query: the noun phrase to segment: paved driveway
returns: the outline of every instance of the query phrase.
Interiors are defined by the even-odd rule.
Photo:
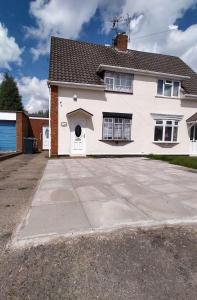
[[[16,240],[23,243],[33,239],[38,239],[58,234],[69,234],[94,230],[106,229],[127,224],[135,226],[142,225],[151,225],[164,223],[170,223],[193,222],[197,221],[197,175],[194,171],[171,165],[164,162],[149,160],[142,158],[104,158],[100,159],[63,159],[49,160],[37,191],[34,196],[31,209],[29,213],[17,234]]]

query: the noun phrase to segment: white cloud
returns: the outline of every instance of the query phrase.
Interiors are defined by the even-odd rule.
[[[75,39],[79,37],[81,31],[85,23],[89,22],[94,15],[97,8],[100,9],[101,20],[104,32],[108,33],[111,26],[110,20],[116,16],[125,16],[128,14],[132,17],[131,26],[131,38],[129,48],[138,50],[154,52],[165,53],[179,56],[182,58],[194,68],[197,69],[197,63],[195,57],[197,57],[196,48],[197,50],[197,39],[196,28],[197,24],[191,26],[184,31],[180,30],[176,24],[177,19],[182,18],[187,10],[197,5],[197,0],[178,0],[174,1],[170,0],[140,0],[88,0],[84,1],[78,0],[36,0],[30,2],[30,12],[36,21],[36,27],[27,28],[28,35],[37,39],[37,47],[30,49],[35,59],[49,52],[49,44],[50,36],[52,35]],[[156,32],[162,32],[161,34],[151,35]],[[125,29],[123,25],[122,29]]]
[[[14,38],[15,37],[10,37],[8,34],[8,29],[2,25],[1,21],[0,24],[0,67],[10,69],[10,64],[13,63],[21,64],[21,55],[23,50],[19,48],[19,47]]]
[[[190,48],[182,55],[182,59],[189,65],[197,72],[197,58],[196,60],[197,54],[197,44],[194,45],[194,46]]]
[[[190,26],[184,31],[180,30],[176,24],[178,19],[183,17],[184,13],[190,8],[194,8],[197,4],[197,0],[178,0],[174,1],[168,0],[162,1],[164,0],[124,0],[121,6],[120,13],[123,16],[127,16],[128,13],[131,17],[131,21],[130,28],[131,32],[130,39],[129,48],[137,50],[152,52],[164,53],[179,56],[194,69],[197,70],[197,24]],[[105,5],[105,10],[103,14],[104,28],[107,33],[109,30],[109,20],[108,15],[117,16],[117,7],[115,3],[119,3],[119,0],[115,0],[112,5]],[[125,31],[126,27],[120,23],[119,27]],[[152,34],[159,32],[161,34]]]
[[[196,60],[197,54],[197,24],[189,26],[185,31],[180,30],[176,24],[177,19],[182,18],[186,10],[193,7],[197,4],[197,0],[176,0],[178,1],[165,0],[165,5],[163,1],[149,0],[150,1],[140,0],[131,1],[127,0],[123,8],[123,14],[129,13],[133,17],[132,24],[136,24],[131,29],[131,38],[129,46],[132,49],[169,54],[178,56],[180,57],[193,68],[197,70],[197,64]],[[141,16],[140,22],[136,22],[139,18]],[[162,32],[159,34],[153,34],[151,33]]]
[[[4,76],[4,74],[3,73],[0,73],[0,85],[3,80]]]
[[[169,30],[177,30],[178,28],[178,26],[176,25],[170,25],[168,26]]]
[[[36,77],[30,77],[24,76],[20,78],[16,78],[17,85],[19,89],[19,92],[22,97],[23,104],[26,110],[30,113],[36,112],[40,110],[48,110],[49,101],[49,92],[47,84],[47,80],[45,79],[42,80]],[[0,73],[0,83],[1,83],[4,77],[4,73]]]
[[[30,113],[36,112],[40,110],[47,110],[48,108],[49,90],[48,92],[47,80],[41,80],[36,77],[21,77],[21,78],[17,80],[19,91],[22,97],[23,103],[26,110]]]
[[[91,17],[95,14],[97,6],[99,0],[87,0],[84,4],[84,1],[74,0],[67,1],[63,0],[52,0],[48,1],[42,0],[37,0],[35,1],[31,1],[30,6],[30,14],[35,17],[37,26],[35,27],[27,28],[27,35],[38,39],[38,44],[36,48],[32,48],[31,51],[35,59],[44,54],[48,53],[49,49],[49,39],[51,35],[60,36],[68,38],[77,38],[82,28],[83,24],[89,21]]]

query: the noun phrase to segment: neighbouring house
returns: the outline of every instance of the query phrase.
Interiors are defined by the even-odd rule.
[[[37,142],[38,151],[47,150],[49,149],[49,119],[44,117],[31,117],[30,115],[29,119],[30,125],[29,131],[29,135],[36,138]]]
[[[80,156],[93,155],[142,155],[152,153],[156,154],[197,155],[197,74],[186,64],[179,57],[131,50],[127,49],[128,36],[122,32],[116,36],[112,46],[99,45],[60,38],[52,37],[51,43],[49,73],[50,107],[50,129],[51,137],[50,156],[61,155]]]
[[[28,115],[25,113],[21,111],[15,112],[4,111],[0,111],[0,152],[23,152],[24,148],[24,138],[29,136],[29,122]]]
[[[11,152],[24,152],[24,138],[30,137],[34,137],[37,141],[38,151],[45,150],[49,149],[49,122],[48,118],[39,118],[29,117],[28,114],[22,111],[13,112],[5,111],[0,111],[0,153]]]

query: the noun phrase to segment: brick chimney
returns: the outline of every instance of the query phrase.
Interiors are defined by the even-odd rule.
[[[118,33],[113,42],[115,48],[120,51],[126,51],[127,49],[128,41],[128,37],[125,32],[121,32],[123,33]]]

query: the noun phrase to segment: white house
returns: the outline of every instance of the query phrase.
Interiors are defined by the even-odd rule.
[[[65,39],[52,37],[51,42],[50,64],[49,69],[50,109],[50,124],[51,142],[50,155],[84,156],[89,155],[140,155],[152,153],[156,154],[197,155],[197,74],[178,57],[136,51],[127,49],[127,36],[123,34],[118,34],[114,41],[113,46],[98,45]]]

